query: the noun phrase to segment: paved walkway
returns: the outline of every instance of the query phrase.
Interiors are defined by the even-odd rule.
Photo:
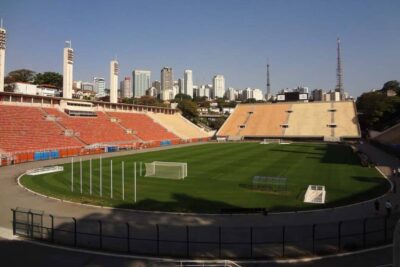
[[[32,162],[0,168],[0,227],[3,229],[11,229],[11,209],[18,207],[30,208],[44,211],[49,214],[60,216],[74,217],[78,219],[89,218],[118,221],[130,221],[142,224],[197,225],[242,226],[262,226],[285,225],[298,225],[328,222],[336,222],[339,220],[345,220],[356,219],[375,216],[373,200],[353,205],[317,211],[280,213],[270,214],[268,216],[258,215],[233,215],[179,214],[160,212],[156,213],[135,211],[110,209],[106,208],[92,207],[63,202],[38,196],[33,194],[18,186],[17,181],[17,177],[29,169],[52,164],[58,164],[70,162],[70,158],[64,158],[55,160]],[[396,166],[400,166],[400,161],[370,145],[364,144],[358,148],[369,155],[372,160],[377,163],[378,168],[387,175],[390,175],[390,168]],[[394,207],[400,203],[400,199],[399,195],[389,193],[379,199],[383,203],[389,198],[392,202]],[[145,152],[157,149],[151,149],[144,151],[127,151],[109,154],[102,154],[103,158]],[[83,156],[83,159],[95,158],[99,155]],[[158,148],[159,149],[169,149],[172,147]]]
[[[62,267],[94,266],[111,267],[115,266],[136,267],[176,267],[177,264],[166,263],[161,264],[155,260],[143,259],[137,259],[125,257],[119,257],[108,255],[95,254],[86,252],[70,250],[62,250],[55,247],[51,247],[29,242],[13,240],[8,240],[0,238],[0,255],[1,261],[4,266],[23,267],[27,266],[32,267],[51,267],[55,266]],[[243,267],[315,267],[319,266],[330,267],[334,267],[338,266],[345,267],[361,266],[366,267],[389,267],[391,262],[392,254],[392,247],[385,248],[370,252],[344,256],[320,259],[312,261],[306,260],[294,263],[268,263],[264,262],[258,263],[247,263],[237,262]]]

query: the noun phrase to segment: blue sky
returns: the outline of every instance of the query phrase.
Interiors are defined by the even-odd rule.
[[[267,57],[270,63],[271,85],[273,91],[283,88],[291,88],[300,85],[316,88],[334,89],[336,81],[336,37],[341,37],[345,89],[355,96],[372,88],[381,88],[385,81],[399,79],[400,45],[400,1],[372,1],[366,0],[352,1],[304,0],[300,1],[270,0],[216,0],[100,1],[79,1],[41,0],[31,1],[1,0],[0,5],[0,17],[4,17],[4,23],[7,33],[6,72],[20,68],[28,68],[38,72],[49,71],[62,72],[62,51],[65,40],[71,40],[75,51],[74,80],[90,80],[95,76],[108,78],[109,61],[117,54],[120,65],[120,77],[131,75],[132,69],[147,69],[152,71],[152,80],[160,80],[160,71],[163,66],[173,67],[175,80],[182,77],[184,69],[193,69],[194,84],[210,83],[214,74],[224,74],[227,86],[238,88],[248,87],[265,89],[266,80],[265,76]]]

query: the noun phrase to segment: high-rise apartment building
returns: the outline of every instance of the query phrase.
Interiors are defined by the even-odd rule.
[[[135,98],[139,98],[145,95],[146,95],[146,90],[148,90],[151,86],[150,78],[151,76],[151,71],[143,70],[134,70],[132,74],[133,79],[132,80],[133,91],[133,95]]]
[[[169,100],[173,87],[173,75],[172,68],[168,67],[164,67],[161,71],[161,90],[160,95],[162,100]]]
[[[313,101],[323,101],[324,99],[324,90],[322,89],[313,89],[315,90],[311,91],[311,97]]]
[[[193,97],[193,83],[192,70],[185,70],[184,73],[184,94],[188,95],[192,97]]]
[[[82,81],[73,81],[73,88],[76,89],[82,89]]]
[[[178,79],[178,85],[179,89],[178,93],[181,94],[185,92],[185,88],[184,90],[185,86],[184,83],[184,79],[180,79],[182,78]]]
[[[0,92],[3,92],[4,90],[4,85],[5,67],[5,58],[6,40],[6,31],[1,24],[0,31]]]
[[[123,81],[120,82],[121,97],[126,98],[131,98],[133,96],[133,92],[131,82],[131,77],[125,77]]]
[[[114,60],[113,59],[110,63],[110,103],[118,103],[118,78],[119,66],[118,61]]]
[[[225,79],[223,75],[215,75],[213,79],[213,88],[214,92],[213,97],[216,98],[223,98],[225,93]]]
[[[72,98],[73,77],[73,56],[74,58],[73,50],[71,47],[71,41],[67,41],[66,44],[68,44],[68,46],[64,48],[63,63],[63,97],[66,98]]]
[[[253,98],[258,101],[264,100],[263,92],[259,89],[253,89],[252,95],[253,94],[252,98]]]
[[[93,81],[94,87],[94,91],[95,91],[97,95],[101,96],[105,96],[106,95],[105,90],[105,79],[103,78],[98,77],[94,77]]]
[[[228,90],[226,92],[226,98],[231,101],[235,101],[236,100],[238,95],[237,91],[233,88],[228,88]]]

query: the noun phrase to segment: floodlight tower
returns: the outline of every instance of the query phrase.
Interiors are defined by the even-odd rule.
[[[269,62],[267,65],[267,95],[266,99],[267,98],[266,100],[268,101],[271,97],[270,79],[269,66]]]
[[[336,70],[337,82],[336,86],[335,91],[340,92],[340,96],[342,100],[344,97],[343,80],[342,64],[341,59],[341,55],[340,40],[338,36],[337,41],[337,68]]]
[[[72,94],[73,76],[73,59],[74,55],[73,50],[71,46],[71,41],[66,41],[67,46],[64,49],[63,71],[63,98],[72,98]]]
[[[4,80],[5,62],[5,58],[6,40],[6,31],[3,27],[3,19],[1,19],[0,22],[0,92],[3,92],[4,90]]]
[[[118,101],[118,78],[119,66],[118,61],[114,59],[110,63],[110,103],[117,103]]]

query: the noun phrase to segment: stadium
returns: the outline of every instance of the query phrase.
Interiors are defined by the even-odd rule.
[[[55,266],[177,266],[181,267],[302,266],[350,266],[400,266],[400,199],[397,186],[400,175],[400,82],[393,80],[385,83],[382,89],[363,93],[356,101],[343,89],[340,42],[337,38],[337,86],[326,93],[316,88],[309,95],[307,87],[281,89],[275,96],[271,93],[269,58],[267,65],[267,91],[248,87],[243,90],[225,86],[225,75],[213,73],[213,85],[193,83],[192,70],[184,70],[184,78],[174,81],[171,66],[161,69],[161,79],[150,84],[150,70],[133,70],[132,76],[120,81],[120,66],[116,55],[109,63],[109,89],[101,76],[93,77],[93,83],[74,80],[74,51],[71,41],[67,41],[63,51],[63,74],[52,72],[39,73],[26,69],[11,70],[5,78],[6,31],[1,20],[0,25],[0,257],[2,266]],[[95,68],[97,55],[85,58],[88,49],[80,55],[79,72],[86,67]],[[243,70],[248,66],[232,53],[230,57]],[[58,12],[48,11],[70,22],[71,16],[63,17],[64,7]],[[168,43],[177,43],[164,38],[162,42],[168,52]],[[289,71],[281,79],[290,84]],[[155,47],[160,40],[158,35],[156,41],[145,43]],[[207,62],[206,71],[214,67],[215,62]],[[142,48],[146,64],[151,61]],[[133,9],[143,11],[138,1]],[[97,42],[98,47],[105,50],[103,42]],[[159,24],[155,11],[152,20]],[[110,29],[98,27],[109,35]],[[65,34],[65,28],[57,31]]]
[[[363,148],[358,143],[360,132],[354,103],[350,101],[330,103],[307,103],[239,104],[215,136],[187,120],[175,109],[24,95],[2,92],[0,105],[2,126],[0,143],[4,173],[16,178],[20,186],[8,192],[21,197],[3,203],[3,209],[12,211],[12,231],[16,236],[67,246],[132,254],[191,259],[250,259],[265,260],[279,258],[292,258],[356,250],[390,242],[398,216],[389,218],[377,216],[365,206],[390,192],[391,185],[382,175],[380,170],[364,166]],[[355,210],[364,210],[361,217]]]

